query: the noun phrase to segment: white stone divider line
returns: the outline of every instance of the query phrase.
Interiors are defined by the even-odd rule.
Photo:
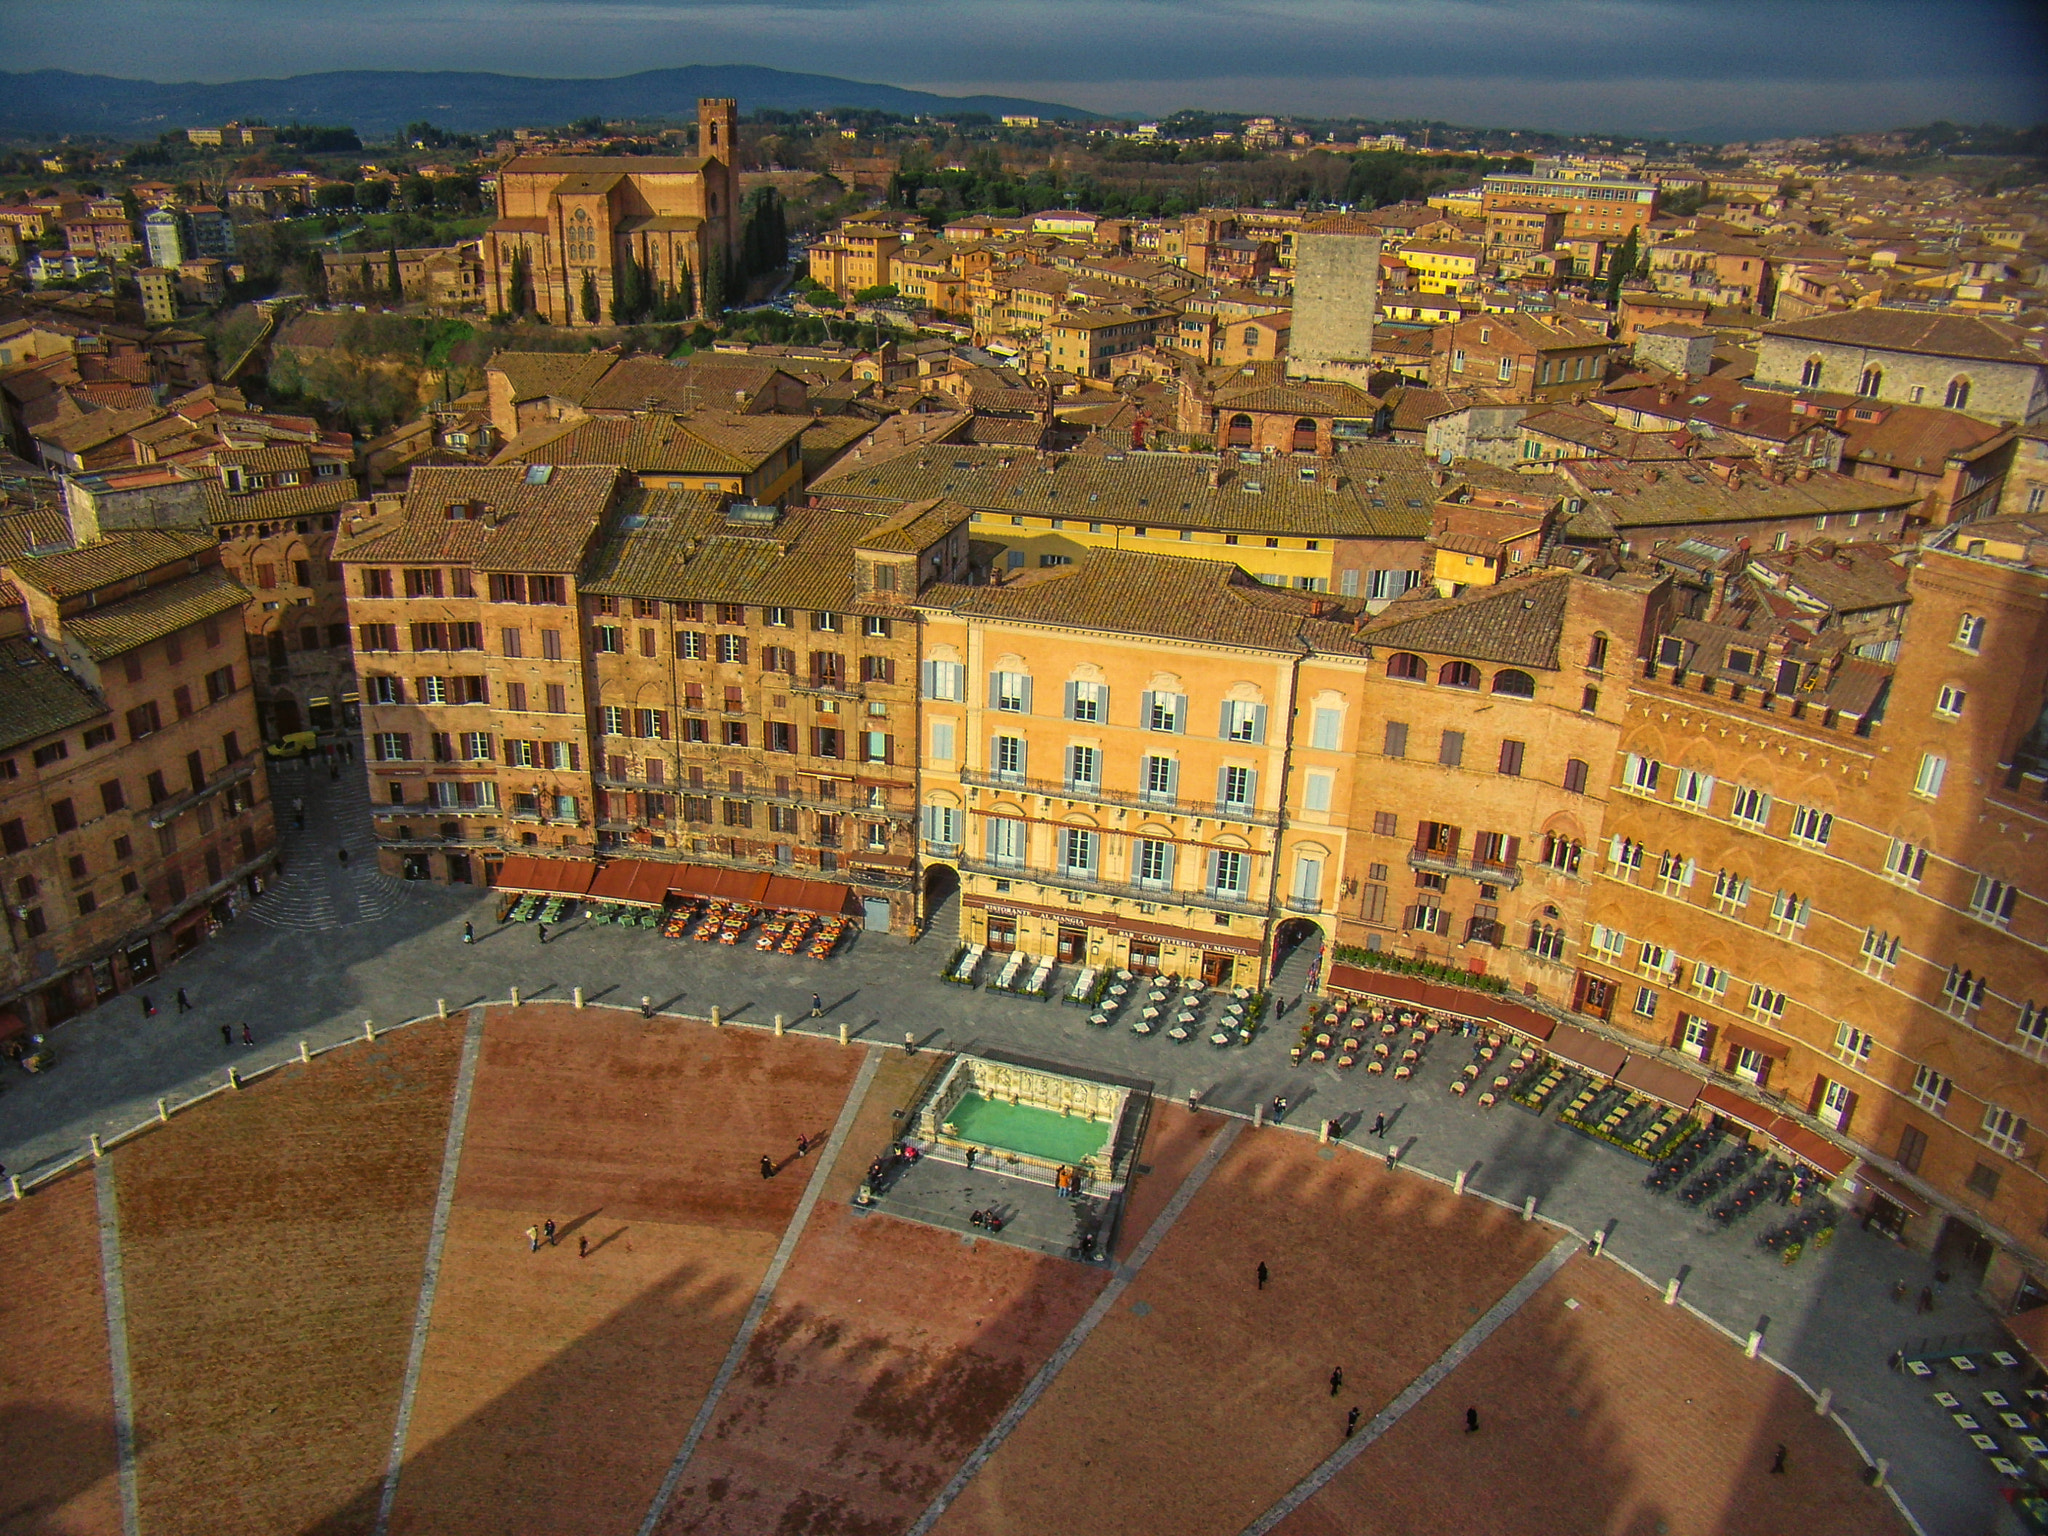
[[[697,1447],[710,1424],[725,1391],[744,1358],[788,1262],[827,1182],[874,1080],[884,1052],[869,1048],[826,1144],[816,1161],[811,1177],[726,1356],[678,1452],[659,1487],[640,1526],[640,1536],[651,1536],[672,1500]]]
[[[1353,1436],[1246,1528],[1241,1536],[1266,1536],[1404,1417],[1544,1286],[1571,1256],[1583,1250],[1583,1239],[1572,1237],[1559,1240],[1492,1308]]]
[[[102,1158],[94,1169],[113,1404],[113,1415],[123,1536],[139,1536],[139,1514],[133,1404],[118,1205],[113,1162]]]
[[[386,1470],[383,1478],[374,1532],[382,1536],[388,1531],[405,1457],[411,1414],[421,1374],[457,1179],[474,1079],[480,1056],[487,1009],[478,1006],[470,1010],[455,1087],[439,1185],[432,1219],[424,1269]]]
[[[1246,1120],[1231,1118],[1142,1238],[1127,1265],[1119,1267],[1108,1285],[943,1488],[904,1536],[927,1536],[970,1482],[1034,1406],[1104,1318],[1109,1314],[1244,1128]]]

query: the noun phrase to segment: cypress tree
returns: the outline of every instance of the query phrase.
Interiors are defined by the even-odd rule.
[[[702,287],[702,309],[707,319],[716,320],[724,314],[726,306],[726,258],[723,249],[713,247],[707,262]]]
[[[1618,306],[1622,284],[1635,270],[1638,257],[1638,244],[1635,231],[1631,228],[1620,247],[1610,259],[1607,280],[1607,301],[1610,308]]]
[[[403,291],[396,247],[392,246],[388,253],[388,291],[390,300],[394,304],[403,303]]]
[[[509,282],[511,290],[507,300],[507,308],[514,317],[523,317],[529,310],[529,258],[526,248],[522,245],[515,249],[512,258]]]
[[[586,323],[594,325],[598,323],[600,318],[600,302],[594,272],[587,269],[583,276],[580,299],[583,317]]]
[[[688,319],[694,317],[697,311],[697,290],[694,272],[687,264],[681,268],[681,280],[679,290],[676,296],[679,319]]]

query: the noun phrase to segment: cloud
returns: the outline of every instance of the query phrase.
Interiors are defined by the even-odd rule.
[[[11,68],[51,67],[153,78],[231,79],[254,72],[276,75],[354,68],[477,69],[526,74],[606,76],[671,65],[749,63],[934,89],[1030,95],[1108,111],[1160,112],[1177,106],[1441,119],[1481,124],[1637,131],[1705,123],[1793,128],[1886,126],[1936,117],[2033,119],[2048,51],[2039,14],[2013,0],[1951,0],[1932,6],[1905,0],[494,0],[71,0],[59,7],[0,0],[9,13]]]

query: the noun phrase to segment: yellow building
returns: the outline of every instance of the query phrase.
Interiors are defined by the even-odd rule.
[[[950,444],[876,463],[849,455],[818,478],[809,493],[827,504],[891,513],[903,504],[946,496],[973,509],[973,537],[996,548],[995,565],[1008,572],[1067,566],[1097,551],[1112,550],[1237,563],[1270,585],[1329,593],[1340,546],[1421,541],[1430,526],[1426,501],[1407,485],[1420,465],[1388,464],[1385,450],[1344,451],[1327,463],[1286,460],[1246,463],[1238,456],[1167,452],[1066,454]]]
[[[1148,309],[1118,306],[1097,310],[1067,312],[1053,319],[1046,332],[1046,355],[1050,369],[1096,379],[1110,379],[1118,371],[1116,360],[1150,346],[1158,330],[1170,318],[1162,312]]]
[[[1400,259],[1414,272],[1416,291],[1427,294],[1457,294],[1476,284],[1483,252],[1480,245],[1462,242],[1412,242],[1400,248]]]
[[[614,465],[624,467],[642,489],[725,492],[759,505],[781,505],[803,488],[801,438],[813,419],[792,416],[653,412],[625,418],[607,417],[545,422],[521,433],[491,462],[533,466],[533,474],[555,465]]]
[[[1211,985],[1259,985],[1266,979],[1278,914],[1290,908],[1308,917],[1332,908],[1344,851],[1335,808],[1349,805],[1347,703],[1333,663],[1305,700],[1303,654],[1319,639],[1348,651],[1349,628],[1319,617],[1321,600],[1268,590],[1232,564],[1104,551],[1077,568],[1040,571],[998,587],[933,588],[923,599],[922,838],[926,860],[958,871],[962,943],[1060,961],[1196,977]],[[1289,774],[1289,721],[1307,707],[1317,767]],[[1290,833],[1289,797],[1301,800],[1302,828]]]
[[[841,226],[809,250],[809,274],[814,284],[829,288],[842,299],[869,288],[887,285],[893,281],[893,258],[904,243],[900,234],[886,225],[853,223]]]
[[[946,315],[969,314],[968,286],[953,247],[941,240],[902,247],[890,263],[891,279],[903,296],[922,308]]]
[[[1462,302],[1445,297],[1393,292],[1381,289],[1379,317],[1387,320],[1437,324],[1453,323],[1462,318],[1466,307]]]

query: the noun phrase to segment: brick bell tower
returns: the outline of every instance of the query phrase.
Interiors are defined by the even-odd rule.
[[[707,192],[707,204],[723,245],[729,270],[736,269],[740,252],[739,202],[741,196],[737,166],[738,139],[737,104],[735,99],[699,98],[698,155],[707,162],[703,173]]]

